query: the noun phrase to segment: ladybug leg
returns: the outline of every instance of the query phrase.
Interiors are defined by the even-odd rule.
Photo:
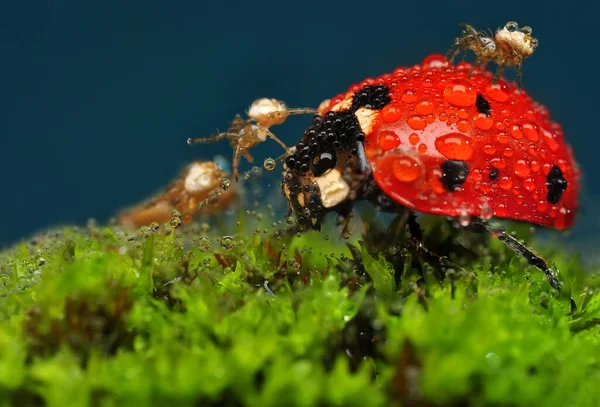
[[[466,229],[477,233],[486,232],[492,236],[497,238],[515,253],[527,260],[530,265],[534,266],[543,271],[551,286],[558,291],[561,291],[562,285],[554,274],[554,272],[544,258],[512,236],[506,232],[504,228],[498,225],[491,226],[489,223],[478,220],[474,220]]]
[[[418,255],[428,262],[436,262],[445,268],[452,268],[461,270],[463,269],[456,265],[446,258],[430,251],[430,250],[426,248],[423,242],[423,236],[422,231],[414,213],[410,211],[407,222],[412,241],[415,246]]]

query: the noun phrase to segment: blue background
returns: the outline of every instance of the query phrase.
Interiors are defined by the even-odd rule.
[[[600,187],[594,178],[600,173],[598,118],[597,48],[600,43],[596,14],[581,2],[441,1],[368,1],[323,2],[309,1],[188,2],[55,0],[2,2],[0,6],[0,247],[45,227],[65,223],[84,223],[90,216],[104,222],[124,206],[136,202],[165,185],[189,160],[210,158],[219,153],[231,157],[227,142],[209,146],[186,146],[187,137],[208,136],[218,128],[224,129],[235,113],[243,113],[251,101],[262,96],[281,98],[293,106],[313,106],[362,79],[421,61],[428,54],[445,52],[458,32],[457,22],[468,22],[480,28],[495,28],[511,19],[532,27],[541,44],[532,58],[525,63],[524,81],[527,91],[549,108],[554,119],[561,122],[585,173],[584,210],[586,228],[594,231],[599,224],[594,206]],[[295,118],[277,130],[288,145],[296,142],[310,118]],[[255,150],[258,166],[268,156],[282,153],[273,142]]]

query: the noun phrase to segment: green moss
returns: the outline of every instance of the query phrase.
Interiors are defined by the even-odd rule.
[[[578,305],[577,313],[570,315],[569,295],[553,292],[540,271],[530,267],[496,241],[456,230],[439,218],[424,219],[426,245],[435,252],[447,256],[457,267],[447,270],[422,262],[414,253],[399,224],[392,223],[389,231],[379,230],[372,222],[366,234],[345,241],[335,231],[297,235],[278,225],[263,228],[266,222],[242,216],[238,227],[209,230],[188,225],[174,231],[166,226],[154,231],[146,228],[131,237],[117,227],[53,232],[0,254],[0,401],[5,404],[62,406],[181,405],[343,406],[422,405],[600,406],[600,280],[583,270],[572,254],[549,248],[541,250],[559,266],[562,280]],[[243,233],[244,225],[259,229],[254,233]],[[529,238],[526,228],[519,235]]]

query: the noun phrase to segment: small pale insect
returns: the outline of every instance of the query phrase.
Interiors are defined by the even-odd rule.
[[[262,98],[254,101],[251,105],[248,111],[248,118],[245,119],[238,115],[233,120],[228,130],[213,137],[206,138],[188,139],[188,144],[207,143],[212,143],[227,138],[229,141],[234,151],[233,156],[233,173],[236,183],[239,179],[239,162],[240,156],[244,156],[251,164],[254,160],[249,151],[253,147],[269,138],[274,139],[287,153],[289,149],[278,137],[269,130],[270,127],[283,123],[290,115],[311,114],[316,114],[318,109],[306,108],[288,108],[284,102],[276,99]]]
[[[480,66],[490,61],[499,65],[494,76],[495,82],[504,70],[511,65],[516,67],[518,79],[518,87],[522,88],[522,64],[524,60],[532,55],[538,45],[538,40],[532,36],[532,29],[528,26],[519,27],[516,22],[510,21],[501,28],[497,29],[495,34],[478,31],[472,26],[468,24],[462,24],[463,28],[461,36],[455,39],[446,56],[452,62],[462,52],[472,51],[477,58],[471,69],[470,76],[475,66]]]

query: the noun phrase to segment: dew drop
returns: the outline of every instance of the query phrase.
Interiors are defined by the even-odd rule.
[[[509,98],[509,94],[504,90],[507,88],[506,84],[502,81],[498,81],[497,83],[488,85],[485,89],[485,93],[490,99],[500,103],[506,102]]]
[[[533,192],[535,190],[536,186],[536,184],[534,180],[530,178],[527,178],[523,183],[524,188],[529,192]]]
[[[493,215],[493,211],[491,207],[486,203],[484,203],[481,208],[480,216],[483,220],[487,220],[491,219]]]
[[[531,170],[529,165],[527,161],[521,159],[514,162],[514,173],[520,177],[524,178],[528,176]]]
[[[524,123],[522,127],[522,131],[526,138],[531,141],[534,142],[538,141],[540,136],[536,126],[530,123]]]
[[[514,125],[510,127],[509,132],[513,138],[517,139],[521,139],[523,138],[523,134],[519,126],[518,125]]]
[[[559,144],[556,140],[556,135],[553,133],[544,129],[542,129],[543,137],[545,143],[551,151],[555,152],[560,148]]]
[[[271,171],[275,169],[276,167],[276,161],[272,158],[266,158],[263,165],[266,170]]]
[[[463,227],[467,227],[469,226],[471,222],[471,218],[466,209],[467,208],[462,208],[459,217],[459,224]]]
[[[540,200],[540,201],[537,202],[536,209],[540,212],[545,213],[548,209],[548,203]]]
[[[434,110],[434,104],[429,101],[425,100],[420,102],[416,105],[415,111],[420,115],[427,115],[431,114]]]
[[[506,166],[506,161],[503,159],[499,158],[495,158],[491,160],[490,163],[494,168],[500,169],[500,170],[505,168]]]
[[[496,149],[494,146],[490,145],[485,145],[483,148],[484,153],[488,154],[489,155],[493,155],[496,153]]]
[[[501,189],[509,191],[513,184],[513,183],[511,179],[508,177],[502,177],[499,181],[499,183],[498,184]]]
[[[222,247],[227,250],[230,250],[234,248],[235,247],[235,243],[233,237],[229,236],[223,236],[220,240],[221,247]]]
[[[420,116],[413,115],[415,116],[412,116],[407,119],[407,123],[411,129],[416,130],[420,130],[424,129],[427,125],[427,123],[425,119]]]
[[[455,106],[465,107],[472,106],[476,102],[477,94],[471,83],[469,81],[461,80],[455,80],[454,83],[445,87],[443,95],[444,99],[449,103]]]
[[[222,190],[225,191],[229,189],[231,185],[231,181],[228,179],[224,178],[223,180],[222,178],[220,185]]]
[[[509,137],[505,134],[507,133],[501,132],[496,137],[497,141],[501,144],[505,144],[509,142]]]
[[[420,142],[420,138],[416,133],[412,133],[411,135],[410,133],[409,140],[410,144],[415,145],[419,143]]]
[[[420,174],[420,168],[418,162],[412,158],[407,156],[401,157],[392,163],[392,173],[396,179],[402,182],[408,183],[413,182],[419,178]]]
[[[434,54],[427,57],[422,61],[421,66],[422,70],[435,69],[439,69],[444,68],[448,66],[448,61],[444,55],[438,54]]]
[[[387,151],[396,148],[400,144],[400,140],[397,134],[393,131],[388,130],[384,130],[379,133],[378,138],[378,145],[382,150]]]
[[[417,101],[418,99],[418,97],[415,91],[413,90],[406,90],[403,95],[402,94],[401,100],[406,103],[413,103]]]
[[[486,131],[492,128],[493,124],[493,118],[488,116],[487,115],[483,113],[479,113],[479,114],[475,116],[474,121],[475,126],[481,130]]]
[[[507,212],[506,208],[504,204],[498,204],[495,209],[494,211],[496,216],[501,217],[506,217],[507,213]]]
[[[461,119],[456,122],[456,126],[459,131],[463,132],[467,132],[469,131],[471,127],[469,121],[467,120]]]
[[[402,109],[397,104],[391,103],[384,107],[381,111],[381,116],[383,120],[390,123],[394,123],[395,122],[401,117],[402,113]]]
[[[460,160],[465,161],[471,159],[473,155],[473,149],[469,138],[459,133],[449,133],[439,137],[435,141],[435,145],[438,151],[447,158],[453,160]]]
[[[418,147],[418,152],[421,154],[425,154],[427,151],[427,145],[426,145],[422,143]]]
[[[170,221],[170,226],[175,229],[179,227],[180,226],[182,222],[180,217],[173,217]]]

